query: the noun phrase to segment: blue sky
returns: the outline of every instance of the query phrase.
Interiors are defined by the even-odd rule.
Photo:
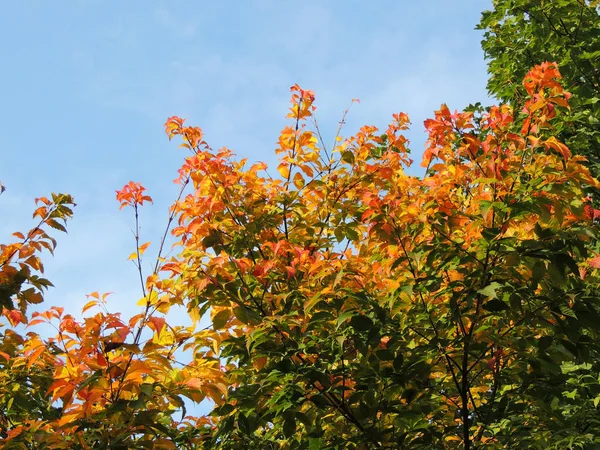
[[[57,286],[46,295],[46,306],[59,305],[76,314],[91,291],[116,292],[108,306],[129,316],[138,310],[135,305],[140,296],[135,267],[125,259],[134,248],[131,213],[119,211],[114,192],[130,180],[142,182],[156,203],[142,211],[142,240],[155,243],[146,253],[151,257],[166,222],[168,206],[178,192],[172,181],[186,153],[167,139],[162,128],[166,118],[176,114],[203,128],[207,141],[215,148],[226,146],[252,161],[274,162],[273,152],[289,106],[289,87],[295,83],[316,93],[317,118],[326,137],[334,134],[339,118],[353,97],[362,101],[352,106],[343,135],[350,136],[364,123],[385,127],[394,112],[408,112],[414,126],[408,134],[417,166],[425,138],[422,122],[444,101],[454,110],[475,102],[490,103],[485,91],[486,67],[480,47],[481,34],[474,30],[482,10],[491,7],[488,0],[373,1],[281,0],[216,1],[180,1],[23,0],[4,4],[0,25],[0,49],[4,62],[0,75],[0,180],[8,189],[0,198],[0,242],[6,242],[11,232],[29,228],[34,198],[54,192],[69,192],[78,204],[67,235],[57,235],[59,243],[55,258],[45,257],[46,275]]]

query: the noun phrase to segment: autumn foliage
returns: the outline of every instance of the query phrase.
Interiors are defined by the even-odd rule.
[[[213,150],[204,140],[203,131],[174,116],[164,124],[169,139],[180,139],[188,153],[177,180],[182,187],[166,226],[177,240],[175,257],[163,257],[163,238],[153,274],[143,274],[141,260],[148,245],[139,240],[138,208],[151,200],[141,185],[132,182],[116,193],[119,203],[134,210],[136,248],[130,257],[139,269],[141,285],[140,313],[128,319],[107,310],[107,294],[90,293],[82,322],[58,307],[27,315],[26,305],[42,301],[40,289],[48,284],[30,273],[42,270],[38,252],[54,246],[41,225],[62,229],[58,220],[70,217],[71,198],[58,195],[35,212],[43,222],[18,243],[2,247],[1,300],[8,325],[0,341],[1,436],[3,448],[308,448],[542,448],[570,439],[575,445],[596,442],[593,419],[600,397],[595,340],[599,332],[597,212],[587,195],[588,189],[599,187],[580,156],[574,155],[554,136],[553,119],[569,106],[556,64],[546,63],[533,67],[523,80],[528,97],[520,114],[506,105],[483,111],[452,112],[445,104],[425,124],[429,136],[422,163],[427,173],[421,178],[405,173],[412,162],[404,134],[410,119],[400,112],[383,132],[370,125],[328,149],[312,124],[315,96],[311,91],[292,86],[291,125],[282,130],[277,143],[278,167],[271,173],[265,163],[246,164],[227,149]],[[169,309],[176,305],[185,305],[195,325],[185,327],[167,323]],[[209,398],[215,406],[209,416],[187,417],[184,399],[198,402]],[[52,324],[57,334],[51,337],[34,332],[42,324]],[[562,426],[570,420],[593,424],[582,431]],[[18,323],[27,324],[25,336],[15,330]],[[200,328],[200,319],[210,320],[210,327]]]

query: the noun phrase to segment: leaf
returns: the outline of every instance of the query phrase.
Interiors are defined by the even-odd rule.
[[[344,323],[349,319],[358,314],[359,313],[353,310],[352,311],[348,311],[344,312],[338,316],[336,323],[336,330],[340,328],[340,326]]]
[[[153,316],[149,316],[148,320],[151,325],[151,329],[152,328],[156,331],[157,335],[160,335],[162,331],[166,324],[166,322],[165,318]]]
[[[315,295],[305,302],[304,306],[304,310],[307,314],[320,302],[324,300],[324,299],[321,292],[316,292]]]
[[[373,321],[368,317],[364,315],[356,315],[351,318],[350,325],[355,331],[361,332],[370,330],[373,326]]]
[[[489,285],[482,289],[476,292],[488,298],[496,299],[497,298],[497,294],[496,290],[501,288],[503,287],[500,283],[496,282],[493,282],[489,284]]]
[[[211,233],[206,237],[202,240],[202,244],[207,248],[215,247],[215,246],[221,242],[221,239],[217,231],[211,231]]]
[[[345,237],[350,241],[358,241],[359,239],[359,235],[355,228],[349,225],[345,227]]]
[[[292,437],[293,435],[296,431],[296,421],[295,416],[293,413],[289,413],[284,420],[283,427],[283,432],[286,437]]]
[[[597,256],[593,258],[589,260],[588,259],[588,263],[591,267],[596,268],[600,268],[600,256]]]
[[[348,164],[353,165],[355,160],[354,155],[355,154],[351,151],[344,151],[342,154],[341,159]]]
[[[60,231],[65,232],[67,231],[65,227],[54,219],[48,219],[46,222],[49,226]]]
[[[393,367],[396,372],[399,373],[402,371],[403,366],[404,362],[404,358],[402,354],[403,353],[398,353],[395,358],[393,362]]]
[[[376,354],[380,361],[392,361],[395,359],[395,355],[392,351],[385,349],[381,350],[377,350]]]
[[[294,175],[293,179],[293,183],[296,188],[300,190],[301,189],[305,186],[305,182],[304,177],[303,177],[301,172],[296,172]]]
[[[46,350],[45,346],[41,346],[36,349],[30,354],[28,355],[27,360],[27,367],[30,369],[32,365],[36,363],[36,362],[45,350]]]
[[[255,325],[261,322],[260,316],[254,311],[246,307],[237,307],[233,309],[234,316],[241,322],[245,324]]]
[[[212,319],[213,325],[214,330],[219,330],[223,328],[230,318],[231,316],[231,310],[227,309],[224,309],[215,314]]]
[[[278,167],[278,171],[282,177],[282,178],[286,179],[289,177],[290,173],[290,169],[289,164],[285,163],[281,163]]]
[[[106,352],[110,352],[119,348],[123,346],[124,344],[124,342],[104,342],[104,351]]]
[[[90,309],[98,305],[98,301],[96,300],[91,300],[83,306],[82,311],[82,313],[84,313],[88,311]]]
[[[250,433],[250,429],[249,422],[246,416],[242,413],[241,412],[238,416],[237,423],[238,421],[238,426],[241,432],[247,435]]]
[[[508,305],[502,301],[496,298],[492,298],[494,299],[489,300],[483,304],[483,308],[491,312],[497,312],[504,311],[509,309]]]
[[[315,394],[317,395],[313,395],[308,399],[312,402],[318,407],[321,408],[326,408],[329,404],[329,402],[327,401],[325,396],[321,394]]]

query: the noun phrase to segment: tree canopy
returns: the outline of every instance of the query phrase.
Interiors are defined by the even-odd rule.
[[[410,123],[407,114],[395,113],[387,129],[364,126],[353,136],[343,138],[341,126],[331,147],[325,144],[314,118],[315,93],[293,85],[288,125],[279,133],[276,168],[237,158],[231,149],[211,149],[202,130],[175,116],[165,121],[166,134],[188,153],[179,172],[180,193],[172,205],[151,273],[144,273],[142,262],[151,243],[141,241],[139,210],[153,201],[143,185],[131,181],[115,194],[121,208],[132,213],[134,240],[131,256],[140,278],[139,312],[130,318],[109,310],[108,294],[90,293],[80,320],[62,307],[39,308],[51,283],[43,277],[42,251],[56,248],[50,229],[65,231],[75,201],[64,193],[36,199],[35,226],[26,233],[16,232],[12,243],[0,245],[0,304],[4,319],[0,342],[0,448],[13,449],[467,449],[537,449],[596,448],[600,445],[600,272],[599,211],[595,205],[598,130],[592,126],[597,117],[598,88],[595,50],[597,3],[580,1],[535,2],[498,0],[482,19],[491,71],[490,88],[505,104],[453,112],[444,104],[424,123],[429,137],[422,157],[423,177],[406,174],[413,163],[405,135]],[[186,307],[193,325],[184,326],[169,322],[168,312],[176,306]],[[186,401],[212,403],[211,412],[198,418],[187,414]],[[176,241],[172,257],[164,249],[169,232]]]
[[[515,134],[511,106],[492,107],[488,113],[452,112],[444,105],[425,124],[430,135],[422,164],[428,169],[424,178],[405,174],[411,162],[403,133],[410,119],[400,112],[383,133],[369,125],[328,149],[310,125],[315,94],[294,85],[289,119],[293,122],[279,136],[277,177],[262,162],[249,166],[226,149],[213,151],[203,139],[202,130],[172,116],[165,125],[169,138],[180,137],[189,153],[180,171],[181,194],[173,205],[167,226],[178,239],[179,254],[167,259],[160,252],[153,274],[143,276],[141,259],[149,243],[141,243],[136,230],[136,249],[132,255],[142,281],[141,313],[127,320],[105,309],[105,295],[91,293],[83,323],[56,307],[28,318],[26,305],[42,301],[38,291],[23,290],[21,281],[44,286],[28,269],[43,270],[36,253],[52,246],[41,226],[65,229],[58,220],[71,217],[69,196],[54,196],[35,211],[42,222],[26,235],[15,233],[20,243],[3,246],[3,286],[10,289],[3,313],[13,325],[53,323],[59,333],[48,340],[32,331],[23,336],[10,329],[2,336],[5,411],[1,429],[7,448],[260,448],[560,448],[597,442],[596,408],[600,395],[597,374],[599,306],[597,300],[598,255],[594,221],[600,214],[586,197],[586,189],[599,185],[577,155],[555,137],[551,121],[567,107],[568,93],[563,90],[557,65],[548,62],[534,67],[524,78],[526,120]],[[209,313],[212,326],[202,329],[167,324],[164,314],[176,304],[185,305],[194,321]],[[151,199],[140,184],[131,182],[116,194],[121,207],[133,207],[138,231],[138,208]],[[216,405],[209,417],[186,418],[183,396],[197,402],[209,397]],[[181,349],[193,356],[181,365],[176,356]]]

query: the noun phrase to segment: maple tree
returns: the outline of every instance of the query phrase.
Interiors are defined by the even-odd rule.
[[[57,307],[31,314],[11,308],[15,294],[23,306],[30,302],[12,281],[1,282],[12,289],[4,301],[4,314],[12,325],[27,323],[29,331],[42,324],[55,324],[57,335],[48,339],[31,331],[12,345],[14,331],[4,333],[0,356],[4,378],[16,367],[29,379],[40,408],[21,407],[0,422],[3,448],[296,448],[300,449],[383,448],[572,448],[598,444],[600,389],[598,363],[600,249],[595,221],[600,217],[587,193],[598,186],[583,158],[558,139],[552,123],[568,109],[569,93],[563,89],[556,63],[543,63],[532,68],[524,77],[524,118],[516,118],[511,106],[492,107],[487,113],[451,112],[445,104],[424,124],[430,136],[423,157],[424,177],[409,176],[405,170],[412,163],[403,132],[410,126],[408,116],[399,112],[384,132],[368,125],[346,140],[338,132],[332,149],[324,144],[314,120],[314,93],[292,86],[291,125],[282,130],[277,146],[277,175],[263,163],[249,165],[227,149],[214,150],[205,142],[202,130],[172,116],[165,125],[169,138],[179,138],[190,153],[179,172],[180,194],[172,206],[152,274],[143,274],[142,258],[150,243],[141,243],[138,209],[151,199],[140,184],[131,182],[116,194],[118,202],[134,211],[136,249],[130,256],[138,269],[141,285],[140,313],[127,320],[107,309],[106,294],[91,293],[82,322]],[[169,325],[166,314],[174,305],[185,305],[195,325],[187,327]],[[184,397],[197,402],[207,398],[215,404],[210,414],[199,418],[186,416]],[[166,236],[169,229],[177,240],[175,257],[162,255]],[[6,402],[22,394],[12,394],[13,385],[0,384]],[[198,328],[199,319],[208,316],[211,326]]]

